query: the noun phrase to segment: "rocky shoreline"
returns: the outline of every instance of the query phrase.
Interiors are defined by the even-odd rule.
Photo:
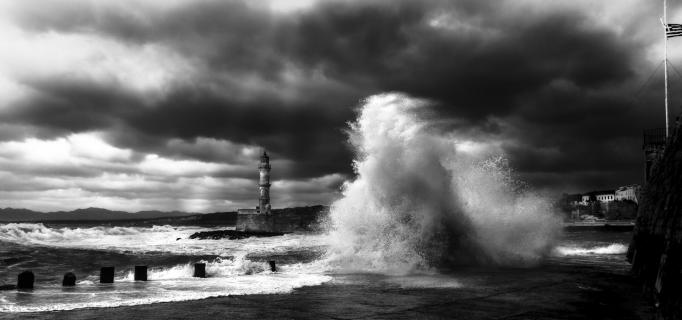
[[[248,238],[253,237],[266,237],[281,236],[285,233],[271,232],[245,231],[229,230],[220,230],[218,231],[211,231],[197,232],[189,236],[189,239],[195,239],[204,240],[209,239],[216,240],[223,239],[236,240]]]

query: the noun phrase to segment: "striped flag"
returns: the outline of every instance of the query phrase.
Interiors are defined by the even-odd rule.
[[[682,24],[670,24],[670,23],[666,25],[666,34],[667,38],[677,37],[678,36],[682,36]]]

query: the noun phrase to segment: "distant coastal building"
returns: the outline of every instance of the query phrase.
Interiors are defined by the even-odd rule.
[[[238,209],[238,214],[270,214],[272,210],[270,202],[270,175],[271,167],[269,161],[269,157],[265,150],[260,158],[260,162],[258,167],[259,173],[259,178],[258,189],[259,195],[258,206],[254,209]]]
[[[623,186],[619,188],[615,191],[615,199],[620,201],[624,200],[628,200],[633,201],[638,204],[638,200],[637,196],[640,190],[640,186],[638,185],[630,185],[628,186]]]
[[[610,202],[615,200],[615,190],[603,190],[601,191],[592,191],[582,195],[580,205],[588,205],[592,201],[597,201],[605,203]]]
[[[560,201],[556,202],[556,207],[565,214],[565,218],[574,221],[587,219],[626,220],[635,219],[638,208],[638,198],[640,190],[640,185],[634,184],[620,187],[615,190],[601,190],[578,194],[563,194]]]
[[[598,201],[604,203],[615,201],[622,201],[626,200],[638,202],[637,198],[641,188],[639,185],[633,184],[634,185],[622,186],[615,190],[592,191],[584,194],[570,195],[571,199],[571,204],[576,205],[588,205],[592,201]],[[579,202],[575,197],[580,197]]]
[[[611,191],[606,191],[595,194],[595,197],[598,201],[603,202],[610,202],[615,200],[615,191],[609,190]]]

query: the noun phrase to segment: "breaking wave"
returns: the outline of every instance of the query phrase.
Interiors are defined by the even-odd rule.
[[[190,234],[200,231],[210,231],[227,229],[225,227],[211,228],[188,226],[119,227],[101,226],[75,228],[71,227],[48,227],[40,223],[10,223],[4,225],[0,224],[0,241],[4,241],[24,245],[111,251],[122,253],[137,253],[160,252],[177,254],[194,255],[238,256],[242,254],[264,252],[285,252],[293,248],[299,248],[318,247],[324,244],[325,239],[320,236],[307,236],[295,234],[288,234],[280,237],[262,238],[249,238],[238,240],[221,239],[217,240],[209,240],[189,239]]]
[[[4,241],[27,245],[35,245],[74,248],[95,249],[117,251],[164,251],[163,249],[169,243],[169,239],[186,238],[191,234],[202,229],[197,227],[177,227],[167,226],[139,227],[120,227],[102,226],[80,227],[64,227],[58,228],[48,227],[41,223],[8,223],[0,226],[0,241]]]
[[[210,277],[219,278],[266,273],[270,273],[268,265],[264,262],[247,260],[244,255],[234,258],[223,258],[219,257],[209,261],[205,260],[199,261],[206,264],[206,272]],[[153,267],[148,270],[148,279],[153,281],[160,280],[176,280],[180,279],[193,280],[194,267],[193,263],[187,263],[166,267]],[[134,281],[135,270],[130,270],[124,275],[116,280],[118,281]],[[279,270],[283,270],[282,265]]]
[[[456,264],[476,264],[483,263],[525,265],[536,261],[548,253],[560,229],[559,220],[552,214],[550,203],[545,199],[527,190],[513,176],[505,158],[491,155],[500,153],[490,144],[462,140],[453,135],[445,135],[434,130],[434,124],[420,117],[419,113],[428,107],[427,102],[398,94],[383,94],[368,98],[361,107],[357,120],[351,124],[349,132],[350,142],[356,153],[354,164],[357,178],[343,186],[343,197],[332,205],[328,262],[337,270],[403,273]]]

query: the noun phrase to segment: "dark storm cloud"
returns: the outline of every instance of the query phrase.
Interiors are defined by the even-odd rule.
[[[124,89],[125,83],[102,83],[43,78],[24,81],[37,93],[20,107],[2,116],[4,122],[14,122],[68,132],[103,130],[114,144],[139,151],[207,161],[233,161],[229,157],[206,146],[201,150],[193,147],[201,137],[266,147],[277,158],[297,163],[277,173],[282,178],[309,178],[334,173],[350,173],[352,156],[345,144],[344,127],[354,116],[353,109],[366,95],[386,91],[400,91],[435,101],[431,117],[452,121],[461,132],[508,135],[504,128],[512,127],[514,142],[505,145],[514,166],[543,186],[562,187],[557,176],[571,175],[571,186],[588,187],[628,183],[637,178],[636,146],[620,151],[619,144],[636,142],[640,127],[652,125],[655,115],[645,111],[629,97],[637,79],[633,69],[640,66],[645,43],[625,37],[589,19],[586,12],[575,9],[534,11],[519,5],[489,1],[323,1],[301,11],[278,13],[268,11],[262,3],[230,1],[199,1],[160,9],[149,7],[130,8],[94,3],[16,7],[15,21],[26,30],[85,33],[99,35],[134,46],[158,44],[172,49],[192,63],[196,74],[169,85],[168,93],[150,103],[141,93]],[[606,174],[599,181],[598,171],[616,170],[627,175]]]
[[[60,79],[35,79],[23,82],[37,92],[33,97],[27,101],[21,102],[14,108],[5,114],[4,117],[23,123],[42,126],[57,132],[76,132],[94,130],[111,126],[115,122],[117,113],[126,113],[125,109],[133,105],[139,104],[136,99],[115,86],[110,86],[78,80]]]
[[[299,24],[296,51],[303,62],[321,68],[333,76],[350,82],[359,79],[381,90],[396,90],[441,101],[441,110],[457,117],[484,118],[490,114],[505,115],[519,107],[515,100],[523,94],[535,92],[553,79],[563,79],[579,86],[597,87],[621,80],[629,75],[631,53],[624,44],[617,43],[613,33],[603,30],[581,30],[575,24],[582,19],[577,13],[553,14],[549,16],[507,18],[503,12],[489,11],[475,11],[473,15],[486,15],[484,26],[500,33],[496,36],[454,34],[448,30],[435,30],[427,24],[435,11],[408,3],[388,6],[376,3],[349,9],[337,4],[326,5],[313,14],[302,18]]]
[[[155,107],[119,115],[118,120],[133,130],[117,134],[113,138],[119,145],[177,156],[217,162],[236,160],[232,155],[212,152],[206,147],[199,149],[187,147],[201,137],[209,137],[228,140],[235,143],[263,146],[274,156],[296,161],[303,166],[293,168],[288,172],[278,172],[281,177],[312,177],[331,172],[346,171],[350,159],[345,148],[339,148],[339,141],[342,146],[345,139],[342,129],[345,119],[350,118],[350,114],[338,117],[336,110],[326,110],[311,103],[307,105],[301,104],[290,106],[280,101],[263,99],[254,96],[254,101],[242,102],[214,96],[209,92],[199,92],[182,90],[170,95]],[[184,140],[183,144],[167,142],[170,138]]]

